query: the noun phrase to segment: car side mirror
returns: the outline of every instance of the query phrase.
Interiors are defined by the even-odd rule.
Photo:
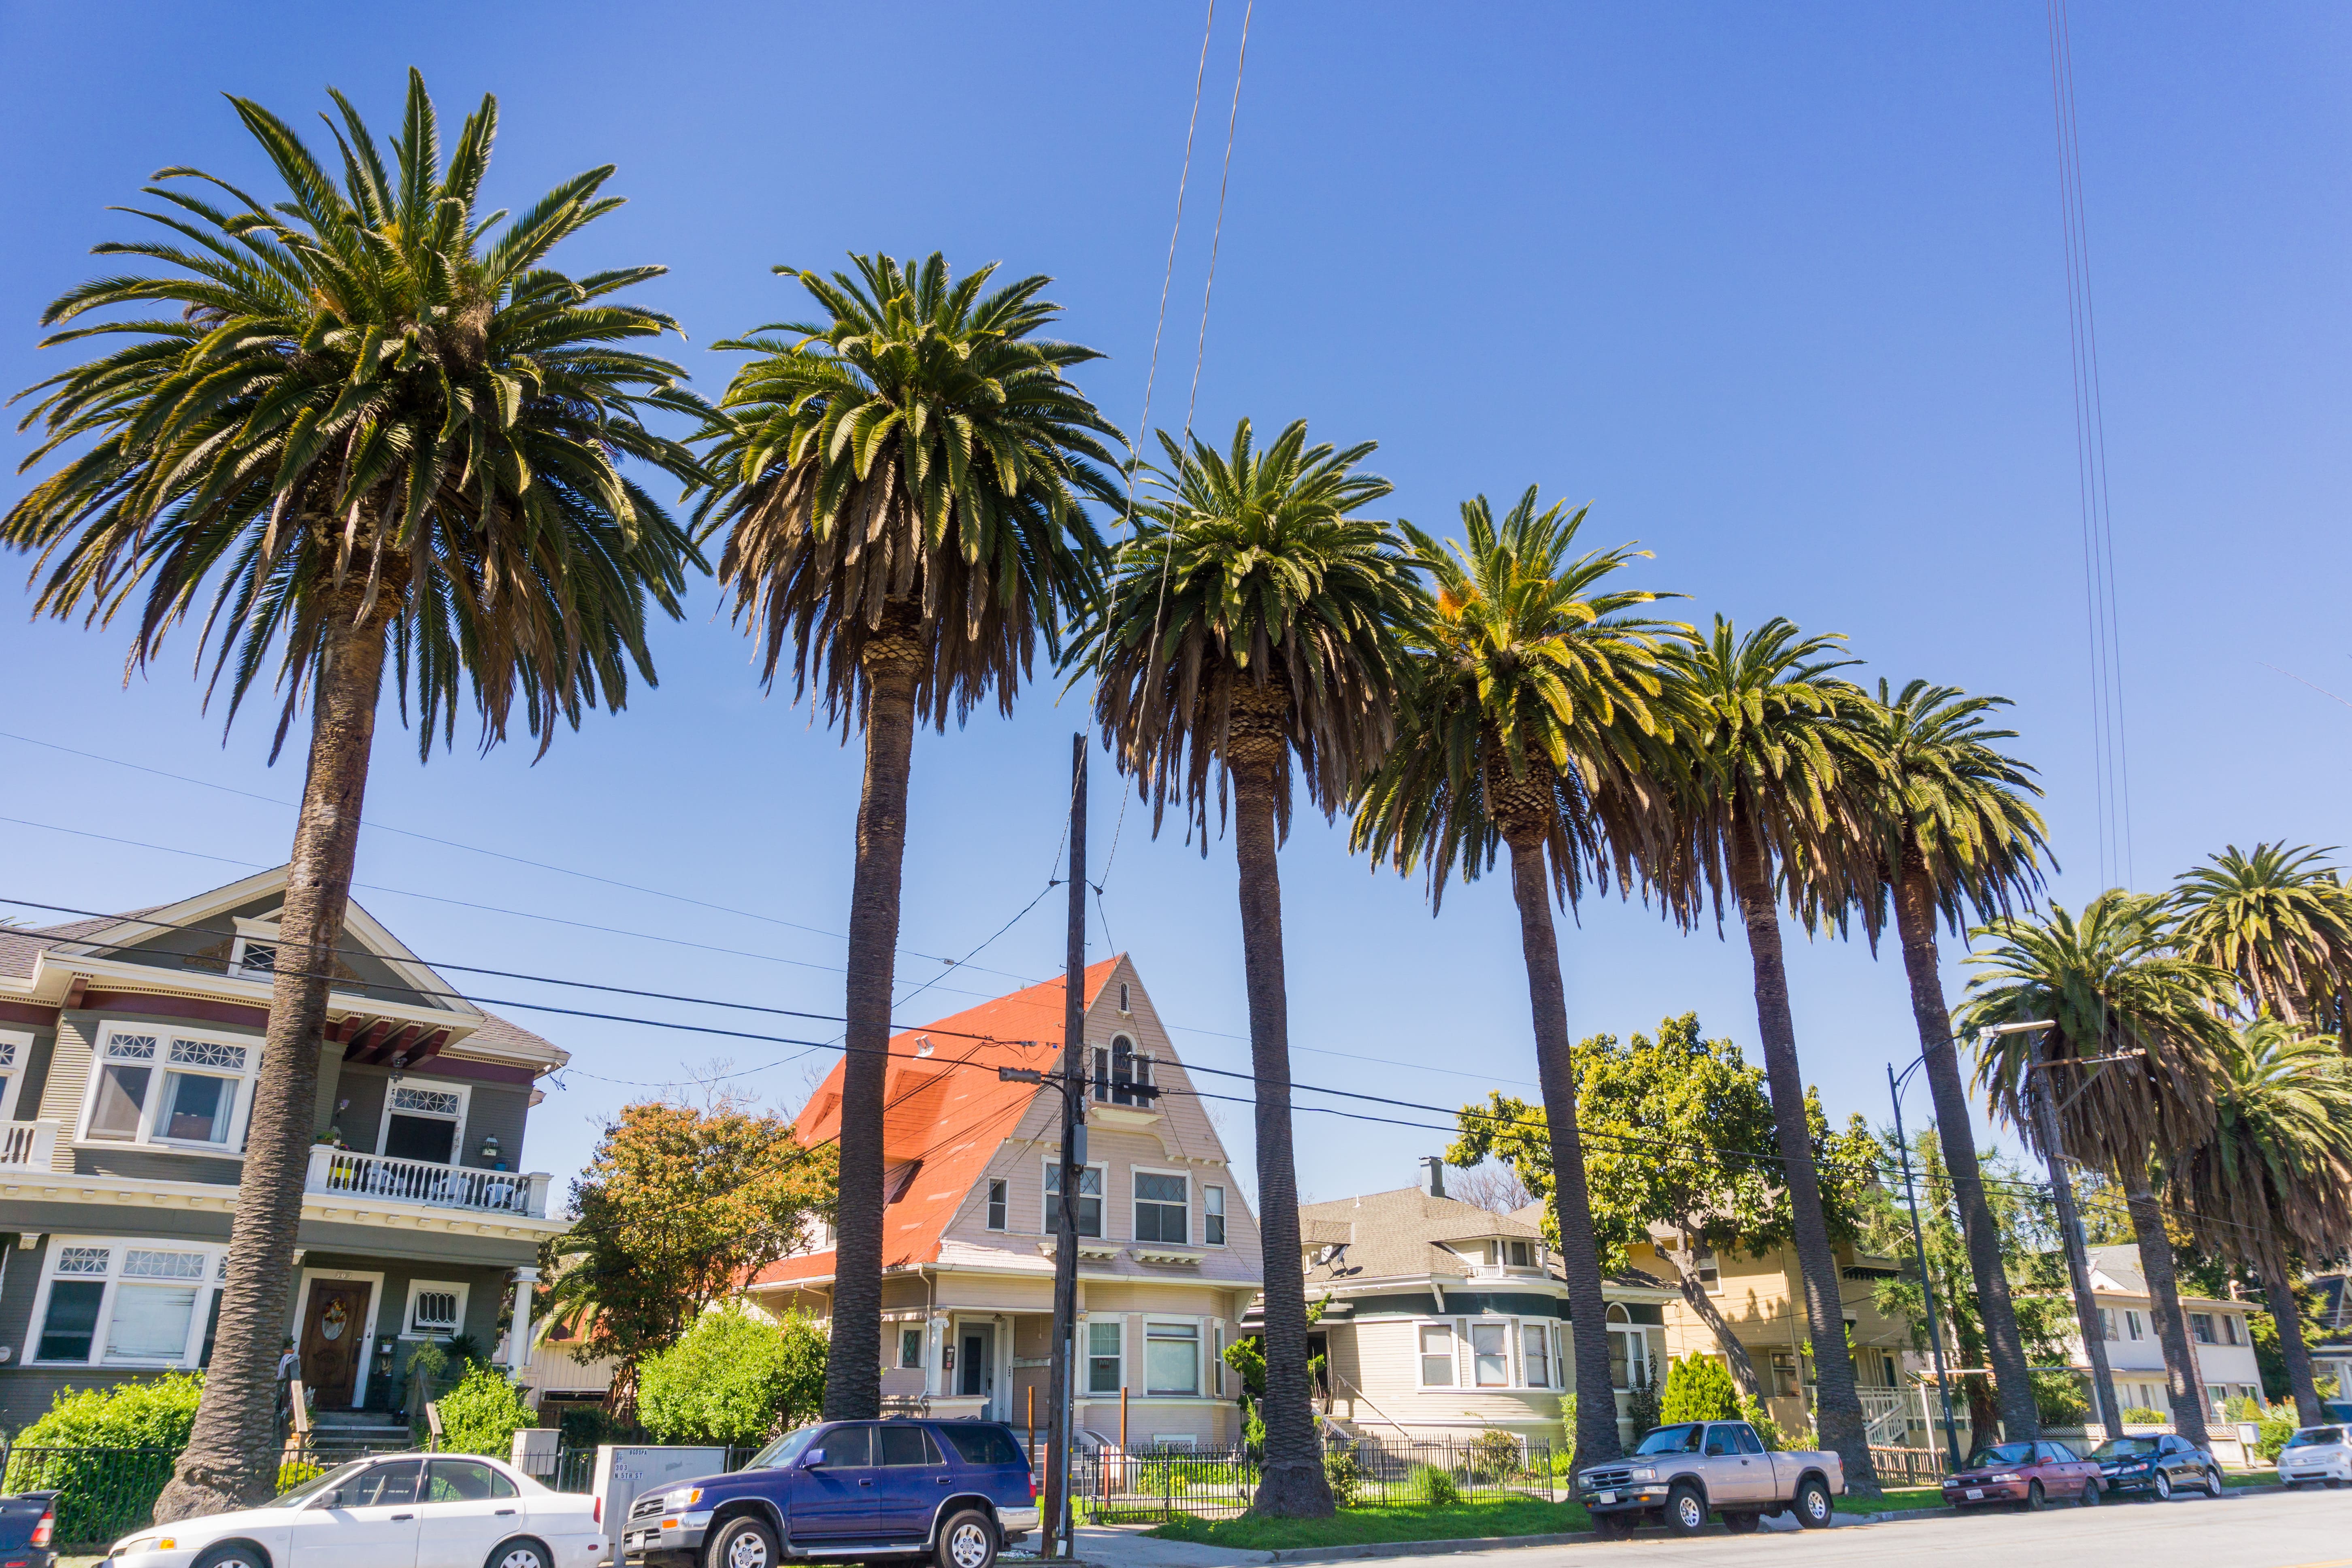
[[[813,1468],[820,1467],[824,1461],[825,1454],[822,1447],[812,1449],[803,1456],[800,1466],[804,1468]]]

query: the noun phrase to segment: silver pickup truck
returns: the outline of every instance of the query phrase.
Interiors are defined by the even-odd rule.
[[[1671,1533],[1688,1536],[1702,1530],[1711,1510],[1734,1532],[1754,1531],[1764,1516],[1792,1510],[1802,1526],[1820,1529],[1832,1522],[1832,1498],[1843,1492],[1842,1462],[1833,1451],[1774,1452],[1767,1449],[1748,1422],[1682,1423],[1648,1432],[1627,1458],[1582,1468],[1576,1474],[1576,1494],[1603,1532],[1622,1533],[1645,1519],[1663,1522]]]

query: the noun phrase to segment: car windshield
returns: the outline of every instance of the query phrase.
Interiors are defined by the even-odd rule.
[[[819,1428],[815,1424],[793,1430],[775,1439],[764,1447],[745,1465],[746,1469],[771,1468],[787,1468],[796,1461]]]
[[[2089,1458],[2102,1461],[2107,1461],[2152,1456],[2159,1450],[2154,1439],[2144,1437],[2120,1437],[2108,1440],[2091,1451]]]
[[[294,1508],[335,1487],[354,1474],[371,1461],[362,1458],[315,1475],[276,1498],[268,1506],[275,1508]]]
[[[1973,1468],[2029,1464],[2032,1462],[2033,1445],[2021,1442],[1981,1446],[1971,1454],[1967,1468]]]
[[[2326,1446],[2337,1444],[2344,1440],[2344,1429],[2336,1426],[2299,1429],[2288,1440],[2287,1447]]]
[[[1635,1450],[1636,1457],[1688,1453],[1697,1451],[1702,1428],[1695,1423],[1661,1427],[1651,1432],[1643,1438]]]

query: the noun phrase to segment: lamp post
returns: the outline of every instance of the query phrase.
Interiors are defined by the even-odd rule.
[[[1886,1068],[1910,1220],[1920,1273],[1932,1361],[1937,1386],[1949,1458],[1955,1470],[1962,1467],[1948,1382],[1946,1373],[1932,1279],[1926,1252],[1901,1107],[1902,1084],[1925,1063],[1924,1052],[1898,1075],[1891,1064]]]

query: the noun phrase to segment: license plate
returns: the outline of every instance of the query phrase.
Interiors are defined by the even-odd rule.
[[[1965,1489],[1965,1496],[1968,1500],[1981,1500],[1985,1494],[1981,1488],[1972,1488]]]
[[[1617,1493],[1613,1490],[1605,1490],[1598,1493],[1595,1500],[1601,1504],[1612,1504],[1617,1500]]]

